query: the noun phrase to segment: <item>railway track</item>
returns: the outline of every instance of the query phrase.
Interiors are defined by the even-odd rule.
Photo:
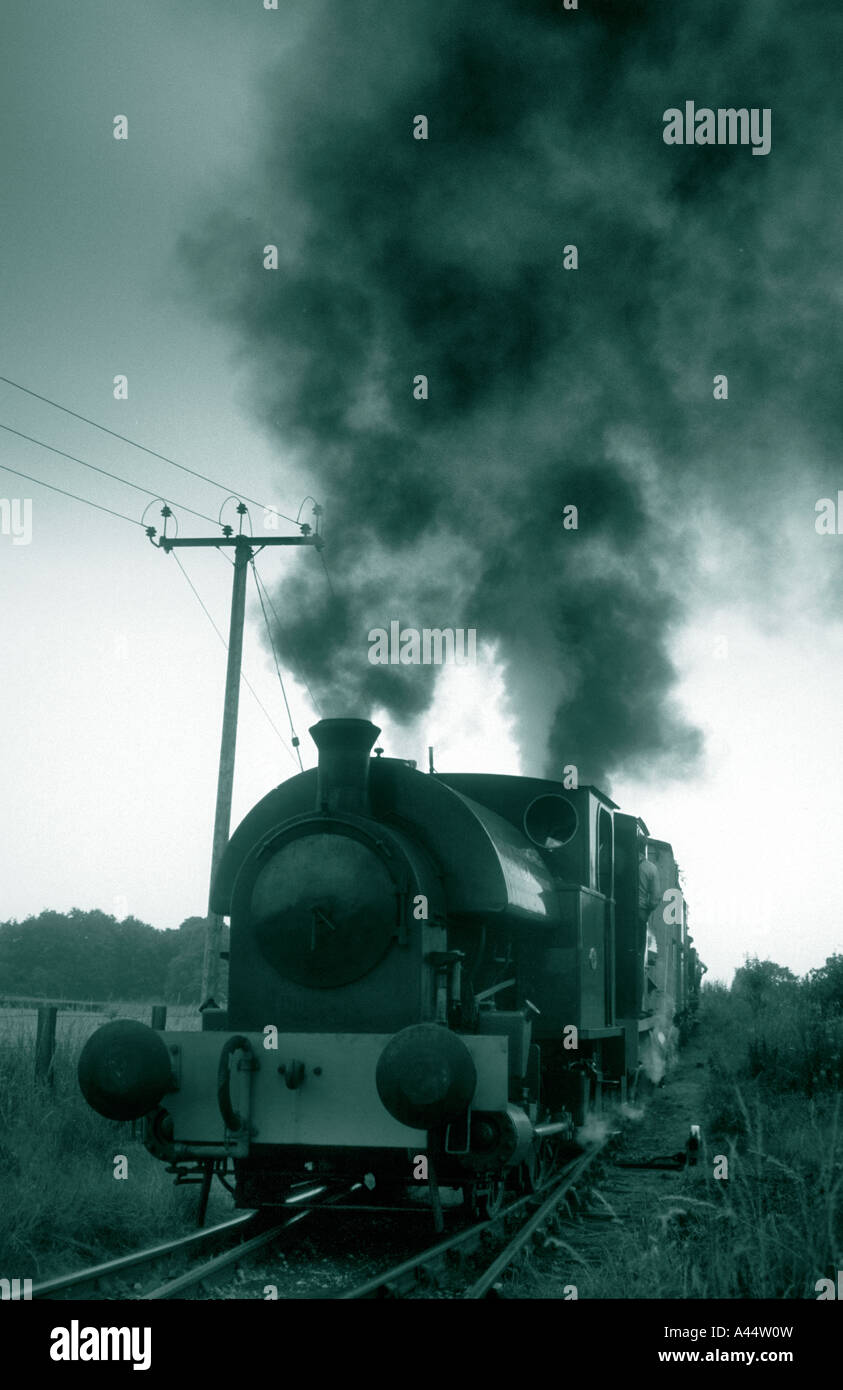
[[[86,1297],[109,1298],[108,1288],[145,1268],[202,1252],[220,1241],[232,1243],[226,1248],[133,1296],[142,1301],[161,1301],[184,1296],[188,1291],[210,1287],[232,1266],[247,1262],[269,1247],[310,1215],[329,1208],[341,1211],[380,1209],[352,1200],[361,1183],[338,1190],[309,1184],[287,1200],[284,1218],[267,1225],[266,1216],[256,1212],[243,1213],[226,1222],[33,1286],[32,1299],[79,1298],[81,1289],[94,1289]],[[422,1296],[436,1287],[444,1270],[452,1276],[470,1258],[475,1257],[513,1221],[518,1220],[517,1230],[482,1271],[451,1296],[475,1299],[486,1297],[538,1231],[550,1221],[603,1150],[605,1142],[590,1148],[530,1193],[516,1199],[490,1217],[461,1230],[336,1296],[350,1300]],[[126,1297],[125,1291],[111,1297]]]
[[[288,1199],[286,1205],[292,1207],[307,1201],[308,1205],[294,1211],[289,1217],[262,1230],[251,1239],[197,1266],[192,1267],[182,1275],[166,1281],[142,1296],[143,1301],[159,1301],[177,1297],[189,1289],[212,1284],[220,1274],[231,1266],[251,1258],[261,1250],[273,1244],[285,1232],[312,1214],[340,1203],[362,1187],[359,1182],[326,1196],[327,1188],[310,1185],[306,1191]],[[322,1200],[311,1200],[321,1196]]]
[[[283,1233],[310,1214],[349,1195],[360,1184],[317,1202],[312,1200],[328,1190],[309,1183],[303,1192],[288,1198],[286,1205],[294,1209],[299,1202],[309,1201],[309,1206],[294,1211],[283,1220],[267,1226],[265,1217],[257,1212],[245,1212],[215,1226],[180,1237],[34,1285],[32,1291],[33,1300],[57,1300],[80,1297],[80,1290],[94,1286],[96,1291],[88,1296],[94,1298],[107,1298],[107,1285],[120,1281],[150,1265],[160,1264],[183,1255],[190,1256],[230,1237],[238,1237],[229,1248],[139,1295],[140,1300],[162,1300],[176,1296],[188,1289],[210,1283],[219,1274],[231,1266],[249,1258],[278,1239]]]
[[[95,1296],[102,1296],[102,1289],[111,1281],[122,1278],[144,1267],[212,1244],[231,1235],[242,1235],[255,1226],[259,1218],[256,1212],[244,1212],[229,1220],[208,1228],[76,1271],[35,1284],[32,1290],[32,1298],[50,1300],[77,1296],[79,1290],[94,1285],[99,1292]]]
[[[468,1283],[458,1296],[470,1299],[486,1298],[504,1273],[534,1236],[554,1215],[588,1169],[605,1149],[608,1141],[603,1141],[567,1165],[535,1191],[515,1200],[496,1214],[432,1246],[340,1295],[344,1300],[396,1298],[417,1295],[421,1289],[435,1287],[443,1267],[453,1269],[468,1257],[476,1253],[492,1236],[493,1232],[520,1214],[524,1217],[515,1234],[481,1273]]]

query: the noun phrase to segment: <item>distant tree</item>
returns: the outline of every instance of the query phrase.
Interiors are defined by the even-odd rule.
[[[167,998],[175,1002],[190,1003],[202,1002],[200,998],[205,937],[207,918],[194,916],[187,919],[180,925],[177,933],[173,933],[178,939],[167,973],[166,982]],[[228,932],[226,928],[221,949],[228,950]],[[226,972],[223,968],[220,978],[225,979]]]
[[[827,958],[824,966],[810,971],[806,977],[806,984],[810,995],[819,1006],[822,1014],[834,1014],[843,1012],[843,955],[836,954]]]
[[[730,989],[735,997],[747,999],[754,1012],[769,1003],[784,991],[792,990],[798,987],[798,979],[789,968],[781,966],[771,961],[763,961],[756,957],[746,958],[745,964],[737,969]]]
[[[130,917],[120,922],[102,911],[74,909],[67,913],[44,911],[21,922],[14,920],[0,923],[0,980],[5,993],[46,997],[107,1000],[164,998],[167,971],[177,933],[158,931],[149,924]]]

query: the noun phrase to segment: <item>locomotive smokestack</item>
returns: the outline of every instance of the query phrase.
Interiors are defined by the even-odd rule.
[[[368,720],[352,718],[323,719],[308,730],[319,752],[316,811],[369,815],[369,767],[371,750],[381,730]]]

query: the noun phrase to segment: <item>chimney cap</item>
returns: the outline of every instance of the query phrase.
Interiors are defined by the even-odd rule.
[[[362,748],[364,741],[369,751],[382,730],[368,719],[353,717],[324,718],[309,728],[309,732],[318,749],[325,747],[335,747],[340,744],[353,744]]]

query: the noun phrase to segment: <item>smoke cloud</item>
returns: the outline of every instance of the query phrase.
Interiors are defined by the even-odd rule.
[[[333,595],[318,563],[299,566],[281,594],[280,648],[331,713],[386,711],[401,721],[419,716],[432,698],[436,668],[369,665],[367,633],[374,626],[475,627],[503,661],[527,771],[558,775],[563,763],[605,786],[612,773],[680,775],[696,766],[702,739],[675,704],[674,636],[698,591],[704,518],[725,534],[746,531],[735,568],[763,557],[760,532],[797,498],[811,507],[840,448],[838,230],[828,204],[840,200],[838,75],[831,57],[842,19],[821,2],[688,6],[591,0],[570,12],[555,0],[313,0],[282,18],[283,49],[263,87],[257,155],[183,250],[207,303],[240,333],[260,416],[291,457],[305,462],[324,507]],[[772,107],[772,153],[756,159],[748,147],[672,147],[662,141],[662,112],[689,99],[701,106]],[[713,400],[713,376],[728,375],[729,400]],[[278,245],[279,269],[263,269],[262,247]],[[429,139],[413,139],[413,117],[428,117]],[[428,377],[429,400],[413,399],[413,379]],[[578,247],[579,268],[563,269],[565,245]],[[578,529],[563,529],[564,506],[578,507]]]

